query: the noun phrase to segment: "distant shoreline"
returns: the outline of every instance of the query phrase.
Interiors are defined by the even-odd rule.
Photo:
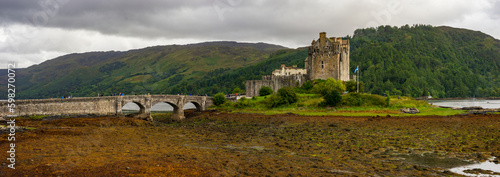
[[[427,100],[474,100],[472,99],[481,100],[500,100],[500,97],[466,97],[464,98],[434,98],[424,99]],[[417,100],[425,100],[422,98],[417,98]]]

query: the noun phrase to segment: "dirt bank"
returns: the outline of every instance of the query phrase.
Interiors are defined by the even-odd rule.
[[[7,153],[1,153],[0,176],[172,176],[176,175],[191,176],[296,176],[300,175],[319,176],[399,176],[410,175],[414,176],[431,175],[443,176],[452,175],[446,169],[456,166],[485,160],[493,156],[500,156],[499,132],[500,122],[500,115],[486,115],[468,116],[395,118],[391,117],[307,117],[290,114],[270,116],[251,114],[231,114],[216,112],[206,112],[202,114],[194,114],[183,122],[157,123],[153,124],[145,121],[127,118],[115,118],[109,117],[91,118],[43,119],[34,120],[18,119],[16,124],[27,127],[32,127],[16,135],[16,170],[7,168]],[[0,149],[7,151],[9,144],[6,133],[0,136]]]

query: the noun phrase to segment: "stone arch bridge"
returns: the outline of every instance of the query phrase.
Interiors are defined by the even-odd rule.
[[[128,96],[116,96],[94,97],[78,97],[67,99],[37,99],[15,100],[15,112],[10,114],[7,100],[0,102],[1,117],[5,117],[8,115],[27,116],[36,115],[79,115],[90,114],[106,116],[123,116],[122,107],[126,104],[132,102],[137,104],[140,108],[139,113],[134,114],[133,117],[141,118],[151,120],[151,107],[156,104],[163,102],[169,104],[174,108],[173,112],[172,119],[177,120],[181,120],[185,118],[183,108],[186,103],[193,103],[196,107],[196,111],[202,111],[213,105],[213,97],[197,96],[173,95],[132,95]]]

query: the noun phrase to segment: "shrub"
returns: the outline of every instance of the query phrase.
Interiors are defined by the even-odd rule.
[[[215,105],[218,106],[224,104],[226,101],[225,94],[223,93],[217,93],[216,95],[215,93],[213,100]]]
[[[290,104],[294,103],[298,100],[298,96],[297,95],[293,89],[294,88],[288,87],[283,87],[278,90],[277,94],[281,99],[283,104]]]
[[[255,102],[254,104],[251,100],[244,98],[246,97],[243,97],[239,99],[234,105],[234,107],[238,108],[242,108],[255,106]]]
[[[241,93],[244,91],[242,90],[238,87],[237,87],[233,89],[233,94]]]
[[[332,90],[336,90],[340,93],[341,93],[345,92],[346,88],[346,87],[342,82],[341,80],[336,80],[332,78],[328,78],[326,81],[322,82],[319,83],[313,86],[312,91],[314,93],[324,95],[331,91]]]
[[[348,94],[343,96],[342,99],[342,104],[348,106],[386,106],[386,102],[384,97],[379,95],[375,95],[360,93],[350,93]]]
[[[284,87],[280,89],[279,89],[277,93],[270,96],[264,101],[267,107],[272,108],[277,107],[281,105],[290,104],[295,103],[298,99],[298,97],[293,88],[289,87]]]
[[[259,90],[259,95],[262,96],[266,96],[274,93],[273,92],[273,91],[270,87],[264,86]]]
[[[301,87],[302,90],[307,91],[311,90],[313,87],[313,85],[311,81],[308,81],[304,83]]]
[[[385,106],[390,107],[390,96],[387,96],[386,101],[386,102],[387,105]]]
[[[346,87],[346,91],[348,91],[350,93],[357,93],[357,82],[355,80],[352,80],[348,81],[344,82],[344,83]],[[364,93],[364,84],[363,82],[359,82],[359,93]]]
[[[266,98],[263,102],[266,106],[266,107],[271,108],[277,107],[282,104],[281,98],[279,97],[275,94],[273,94]]]
[[[332,91],[328,92],[324,95],[323,94],[324,100],[324,104],[328,105],[329,106],[334,106],[334,107],[340,104],[342,100],[342,97],[340,93],[336,90],[330,90]]]

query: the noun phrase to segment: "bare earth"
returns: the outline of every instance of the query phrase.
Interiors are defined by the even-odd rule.
[[[35,120],[17,118],[16,123],[20,126],[37,128],[16,133],[16,169],[8,169],[7,152],[9,144],[6,133],[0,135],[0,165],[0,176],[377,176],[449,176],[454,174],[445,170],[452,167],[482,161],[494,157],[500,157],[500,115],[459,116],[443,117],[307,117],[290,114],[269,116],[254,114],[238,114],[214,112],[205,112],[200,114],[187,113],[188,117],[184,122],[162,122],[152,123],[137,119],[105,117],[97,118],[68,118],[62,119],[48,118]]]

